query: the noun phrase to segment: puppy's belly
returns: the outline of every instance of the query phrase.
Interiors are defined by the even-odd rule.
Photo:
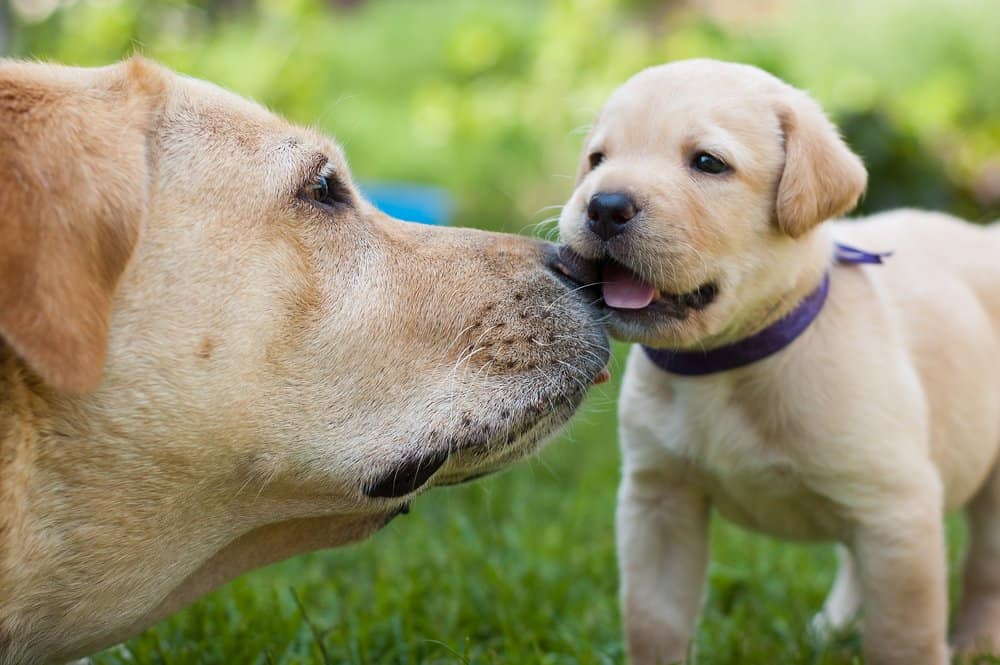
[[[832,502],[810,491],[792,472],[781,469],[769,469],[720,477],[703,473],[701,478],[713,505],[724,518],[749,530],[784,539],[809,541],[818,540],[844,540],[850,527]]]

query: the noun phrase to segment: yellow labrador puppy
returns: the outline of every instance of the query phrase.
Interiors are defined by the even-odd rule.
[[[630,356],[620,409],[624,467],[617,512],[623,609],[629,653],[634,664],[684,661],[699,608],[707,557],[707,526],[711,508],[744,527],[793,540],[831,539],[844,544],[842,566],[816,627],[841,628],[864,606],[864,651],[871,664],[939,665],[948,661],[946,564],[942,514],[966,506],[972,538],[958,627],[962,647],[1000,649],[1000,473],[995,465],[1000,438],[1000,230],[973,226],[945,215],[903,210],[852,222],[828,221],[852,209],[866,185],[866,170],[808,95],[751,66],[695,59],[641,71],[611,96],[586,140],[576,190],[561,216],[561,235],[581,256],[603,261],[603,294],[613,336],[641,343]]]
[[[492,472],[530,453],[574,411],[590,382],[604,378],[607,344],[602,327],[551,246],[530,239],[401,223],[379,213],[359,196],[339,147],[321,134],[295,127],[242,98],[137,58],[99,70],[0,61],[0,663],[22,665],[70,660],[126,638],[244,571],[308,550],[354,542],[379,529],[422,489]]]

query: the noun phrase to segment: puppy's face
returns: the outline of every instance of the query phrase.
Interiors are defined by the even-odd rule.
[[[816,224],[853,206],[864,187],[865,173],[858,159],[845,147],[817,106],[807,96],[753,67],[696,59],[643,70],[615,92],[601,111],[583,147],[576,188],[559,221],[562,238],[580,255],[603,263],[600,279],[613,335],[659,347],[679,348],[712,345],[753,323],[796,278],[798,244]]]

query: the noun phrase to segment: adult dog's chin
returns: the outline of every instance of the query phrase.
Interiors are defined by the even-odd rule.
[[[513,464],[538,452],[560,429],[569,419],[575,411],[575,406],[566,405],[562,409],[545,415],[534,422],[526,431],[515,437],[500,439],[481,445],[476,445],[460,451],[450,457],[448,462],[432,480],[430,486],[447,486],[467,483],[507,469]]]
[[[412,437],[417,443],[363,485],[364,494],[372,498],[401,498],[433,486],[458,484],[499,471],[539,450],[563,424],[567,422],[582,402],[590,386],[605,380],[607,373],[608,346],[605,338],[593,346],[588,356],[582,359],[579,366],[561,365],[546,372],[510,378],[507,386],[489,396],[486,402],[455,416],[447,425]]]

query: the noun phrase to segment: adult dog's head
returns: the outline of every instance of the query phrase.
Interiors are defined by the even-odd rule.
[[[812,241],[817,224],[852,208],[865,188],[866,172],[860,160],[847,148],[818,105],[806,94],[751,66],[707,60],[686,60],[641,71],[615,92],[598,115],[583,148],[575,191],[560,217],[561,237],[580,255],[602,262],[603,293],[613,335],[658,347],[699,348],[721,344],[750,332],[781,306],[780,298],[795,295],[806,266],[822,266],[830,252],[827,245]]]
[[[0,62],[0,589],[0,662],[69,657],[120,639],[245,569],[304,550],[355,540],[373,531],[420,489],[489,473],[529,454],[572,413],[607,360],[607,341],[577,284],[563,275],[552,247],[535,240],[472,231],[439,229],[398,222],[378,212],[357,192],[340,149],[326,137],[288,124],[258,106],[204,82],[181,77],[147,61],[136,59],[101,70]]]

